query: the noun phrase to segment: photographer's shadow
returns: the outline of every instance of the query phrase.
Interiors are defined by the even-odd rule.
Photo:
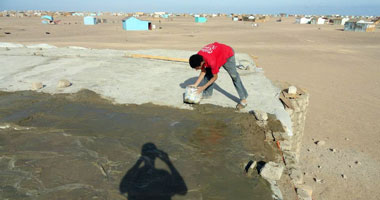
[[[171,200],[172,196],[177,195],[185,195],[187,192],[187,187],[183,179],[169,159],[168,154],[156,148],[156,146],[152,143],[147,143],[142,146],[141,156],[134,165],[126,174],[123,178],[120,184],[119,189],[122,194],[128,193],[128,200]],[[155,169],[155,160],[158,156],[167,165],[170,170],[170,173],[164,169]],[[143,163],[145,164],[141,167],[139,166]]]

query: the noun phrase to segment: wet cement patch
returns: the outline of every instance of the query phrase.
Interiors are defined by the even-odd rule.
[[[0,91],[0,199],[125,199],[129,194],[129,199],[271,199],[270,185],[256,173],[251,177],[245,177],[241,164],[251,160],[269,161],[274,159],[273,148],[264,142],[264,130],[256,125],[252,115],[233,112],[233,110],[211,105],[197,105],[193,111],[177,109],[149,104],[139,105],[115,105],[88,90],[83,90],[77,93],[52,95],[28,91],[9,93]]]

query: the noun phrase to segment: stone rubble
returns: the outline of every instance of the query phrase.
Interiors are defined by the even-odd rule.
[[[268,117],[267,113],[259,110],[254,110],[253,113],[256,119],[260,121],[267,121],[268,119]]]
[[[322,146],[325,145],[326,142],[322,140],[318,141],[317,141],[314,143],[318,146]]]
[[[57,87],[60,88],[65,88],[71,86],[72,84],[70,81],[63,79],[59,81]]]
[[[32,85],[31,90],[35,90],[33,91],[38,90],[43,88],[43,84],[40,82],[33,82]]]
[[[296,190],[298,197],[299,200],[312,200],[312,189],[311,187],[306,185],[303,185],[298,187],[297,186]]]
[[[271,162],[266,163],[262,169],[261,168],[260,174],[263,178],[276,181],[276,180],[280,180],[281,177],[284,169],[284,167],[281,163],[277,163],[273,162],[269,161]]]

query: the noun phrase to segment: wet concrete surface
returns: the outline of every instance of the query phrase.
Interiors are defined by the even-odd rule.
[[[252,177],[248,177],[243,173],[242,164],[250,160],[267,161],[274,159],[273,148],[264,142],[264,130],[257,126],[252,115],[245,113],[238,113],[233,110],[211,105],[198,105],[193,111],[177,109],[149,104],[138,105],[116,105],[88,90],[83,90],[77,93],[53,95],[28,91],[16,92],[0,92],[0,199],[127,199],[167,199],[271,199],[270,185],[255,172]]]

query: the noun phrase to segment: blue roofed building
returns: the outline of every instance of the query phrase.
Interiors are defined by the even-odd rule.
[[[152,30],[152,25],[150,21],[146,21],[140,20],[134,17],[129,17],[124,19],[123,18],[122,23],[123,29],[129,31],[139,31],[148,30]]]
[[[203,23],[207,22],[207,18],[203,17],[195,17],[195,22],[198,23]]]
[[[84,17],[84,24],[87,25],[95,25],[96,23],[96,18],[92,16],[88,16]]]

